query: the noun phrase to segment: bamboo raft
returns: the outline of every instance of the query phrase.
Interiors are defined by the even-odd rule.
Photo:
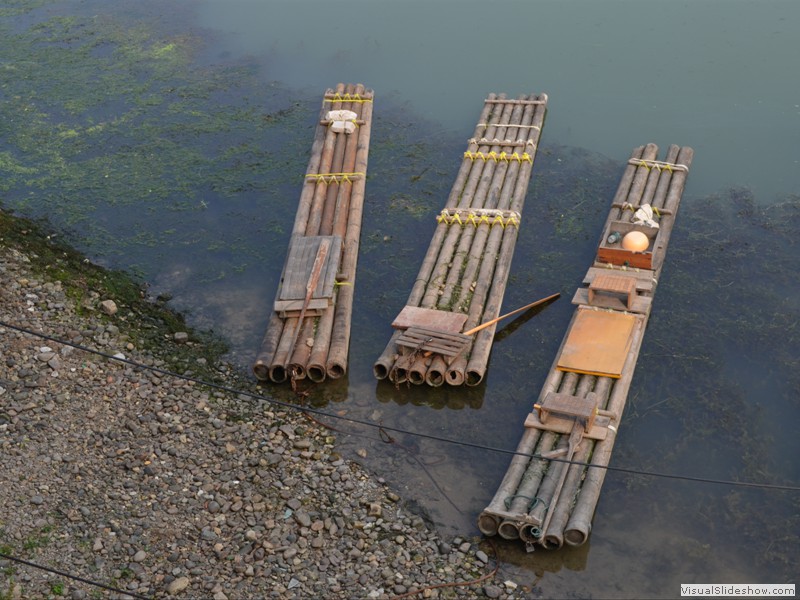
[[[347,368],[354,289],[364,198],[371,125],[373,93],[362,85],[340,84],[325,93],[280,283],[266,332],[253,367],[256,378],[278,383],[307,377],[316,382],[343,376]]]
[[[615,196],[602,233],[596,258],[572,300],[577,307],[533,410],[526,418],[524,434],[508,469],[492,501],[479,516],[478,525],[484,535],[523,540],[529,552],[539,545],[548,548],[583,545],[590,533],[592,521],[626,401],[670,237],[693,156],[691,147],[670,146],[664,161],[657,161],[658,149],[653,143],[634,149]],[[626,234],[646,236],[646,248],[642,251],[625,250]],[[647,204],[652,208],[652,221],[658,221],[658,228],[647,225],[648,210],[638,211]]]
[[[451,385],[479,385],[485,374],[496,326],[488,326],[469,336],[459,332],[476,330],[478,326],[498,317],[504,294],[534,160],[547,106],[547,95],[526,95],[507,100],[505,95],[490,94],[486,100],[473,136],[470,140],[445,207],[437,217],[437,226],[405,307],[393,324],[396,330],[372,369],[377,379],[439,386],[446,382]]]

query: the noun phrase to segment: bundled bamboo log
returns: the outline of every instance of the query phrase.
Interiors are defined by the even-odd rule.
[[[494,318],[499,314],[528,185],[546,110],[547,95],[532,95],[510,100],[503,95],[490,94],[486,100],[472,139],[468,143],[458,174],[443,211],[437,218],[438,224],[407,302],[407,306],[467,314],[465,331]],[[398,343],[404,332],[396,331],[373,366],[376,378],[437,386],[446,382],[451,385],[478,385],[484,376],[495,327],[478,332],[458,357],[426,352],[401,352]],[[468,362],[471,376],[466,376]]]
[[[632,381],[659,276],[693,156],[692,148],[670,146],[663,161],[656,160],[658,148],[653,144],[634,149],[623,174],[601,234],[597,256],[585,279],[572,302],[578,305],[535,406],[536,412],[527,416],[525,431],[507,472],[494,497],[478,518],[478,526],[485,535],[499,535],[508,539],[520,538],[531,551],[537,544],[547,548],[583,544],[589,536],[594,513]],[[597,329],[590,336],[580,330],[589,322],[585,315],[601,313],[600,322],[611,322],[610,338],[626,327],[627,334],[603,350],[618,359],[611,368],[596,346]],[[650,244],[645,250],[629,251],[612,247],[621,243],[609,234],[618,231],[645,231]],[[658,227],[630,222],[635,212],[644,205],[652,206],[658,217]],[[649,268],[631,267],[633,261],[643,261]]]
[[[362,85],[340,84],[325,93],[295,220],[280,285],[262,344],[253,367],[256,378],[278,383],[307,377],[314,381],[340,377],[346,372],[355,279],[365,188],[371,125],[373,92]],[[287,300],[283,295],[296,286],[298,278],[306,284],[306,297],[301,300]],[[315,251],[325,255],[321,267],[318,259],[311,263]],[[293,264],[292,257],[301,261]],[[315,264],[311,272],[305,270]],[[321,253],[323,247],[331,250]]]

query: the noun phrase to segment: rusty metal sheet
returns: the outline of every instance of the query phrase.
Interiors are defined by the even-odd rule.
[[[638,316],[610,311],[600,311],[588,309],[579,309],[558,359],[557,368],[563,371],[571,371],[586,374],[619,378],[629,351],[633,332]]]

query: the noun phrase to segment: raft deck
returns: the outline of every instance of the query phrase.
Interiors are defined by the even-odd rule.
[[[326,377],[339,378],[346,373],[355,279],[362,217],[371,126],[373,92],[362,85],[341,84],[325,93],[284,267],[265,336],[253,367],[256,378],[278,383],[307,377],[316,382],[323,381]]]
[[[652,144],[633,150],[601,234],[597,255],[572,301],[577,306],[555,360],[531,413],[526,417],[524,434],[494,498],[478,518],[479,529],[486,535],[522,540],[530,552],[537,544],[547,548],[559,548],[565,543],[577,547],[586,541],[618,431],[674,223],[693,156],[691,147],[670,146],[664,161],[657,161],[658,147]],[[625,235],[631,231],[645,234],[647,247],[638,252],[624,249]],[[631,219],[646,216],[638,210],[649,204],[658,228]]]
[[[486,100],[473,136],[469,141],[456,179],[444,208],[437,217],[437,226],[406,305],[393,324],[396,330],[374,366],[375,378],[429,385],[477,385],[483,380],[496,327],[492,325],[472,335],[461,334],[499,316],[521,219],[521,215],[547,107],[547,95],[526,95],[507,100],[505,95],[490,94]]]

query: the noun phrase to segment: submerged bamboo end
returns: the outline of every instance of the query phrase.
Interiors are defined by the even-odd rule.
[[[499,520],[496,516],[487,513],[483,513],[479,516],[478,523],[479,530],[485,535],[492,536],[498,534]]]
[[[579,546],[585,543],[588,538],[590,530],[590,525],[584,525],[579,527],[574,527],[565,531],[564,537],[567,544],[571,546]]]
[[[310,380],[315,383],[322,383],[325,379],[327,374],[324,365],[318,364],[309,364],[307,370],[307,375]]]
[[[499,526],[498,531],[499,535],[504,539],[513,540],[520,538],[520,531],[516,523],[512,521],[503,521]]]

